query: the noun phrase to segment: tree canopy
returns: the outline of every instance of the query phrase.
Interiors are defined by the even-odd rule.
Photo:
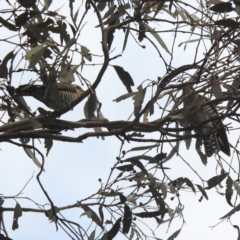
[[[22,219],[28,214],[42,214],[53,230],[61,231],[67,239],[165,239],[172,240],[181,236],[182,229],[187,228],[184,212],[189,203],[185,196],[195,202],[196,208],[204,202],[210,202],[212,192],[217,192],[219,199],[223,200],[227,210],[214,220],[219,224],[228,223],[240,239],[238,217],[240,208],[239,163],[240,153],[238,149],[239,138],[240,38],[239,25],[240,1],[200,0],[191,1],[187,0],[111,0],[59,1],[58,6],[50,0],[23,0],[13,1],[5,0],[0,13],[1,34],[0,39],[1,48],[0,83],[1,115],[0,138],[2,151],[8,156],[21,149],[23,157],[29,159],[37,172],[28,178],[21,190],[11,194],[2,192],[0,196],[1,228],[0,239],[11,239],[11,230],[20,231]],[[32,181],[36,183],[38,194],[45,196],[39,200],[25,193]],[[2,159],[0,175],[12,173],[7,159]],[[73,174],[76,169],[80,175],[89,175],[92,180],[80,184]],[[19,183],[18,177],[10,181],[4,177],[1,184],[10,188]],[[213,137],[221,151],[206,152],[206,144],[213,144]],[[69,162],[73,163],[72,158],[78,158],[79,163],[71,173],[67,171]],[[58,166],[62,165],[64,187],[55,177],[59,170]],[[48,161],[53,151],[58,152],[64,162],[57,157],[54,164]],[[68,201],[59,202],[60,196],[54,194],[55,189],[62,191]],[[82,192],[74,202],[66,192]],[[85,164],[90,163],[91,155],[96,156],[87,171],[84,170]],[[55,163],[56,171],[46,179],[46,174],[53,169]],[[93,187],[93,181],[98,181],[98,188]],[[10,212],[13,216],[11,223],[9,217],[5,217]],[[24,167],[16,170],[25,173]],[[44,225],[37,227],[44,232]]]

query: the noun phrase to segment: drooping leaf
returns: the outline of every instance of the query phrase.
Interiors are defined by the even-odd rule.
[[[60,38],[61,46],[63,43],[63,39],[66,44],[68,43],[68,44],[73,42],[74,41],[69,42],[70,40],[70,36],[68,32],[67,31],[67,27],[66,23],[61,20],[57,21],[57,23],[59,27]],[[64,50],[65,51],[67,48],[64,49]]]
[[[238,239],[236,240],[240,240],[240,230],[238,226],[237,225],[233,225],[233,227],[237,229],[238,235]]]
[[[65,53],[65,51],[69,50],[73,44],[74,45],[76,43],[76,39],[74,38],[70,39],[69,39],[66,44],[66,45],[63,50],[62,49],[61,55]]]
[[[0,78],[7,78],[8,72],[7,64],[9,60],[13,59],[14,58],[14,54],[12,50],[11,52],[8,53],[1,62],[0,69]]]
[[[120,217],[115,223],[112,228],[108,231],[108,236],[107,240],[110,240],[114,239],[115,235],[116,236],[120,229],[121,223],[122,218]]]
[[[159,182],[156,184],[158,188],[160,188],[163,195],[162,197],[164,200],[167,196],[168,191],[166,185],[162,182],[159,183]]]
[[[91,233],[89,237],[88,236],[88,240],[94,240],[95,238],[95,228]]]
[[[160,208],[161,215],[161,219],[162,221],[166,213],[166,209],[164,200],[163,199],[158,197],[156,200],[155,198],[156,202]]]
[[[127,42],[130,30],[129,24],[128,26],[125,34],[124,40],[122,52],[124,52]]]
[[[233,187],[233,182],[230,176],[228,176],[226,183],[225,197],[228,204],[232,207],[234,207],[231,202],[232,194],[233,196],[233,192],[232,185]]]
[[[222,91],[220,85],[221,84],[214,84],[212,87],[212,91],[215,97],[216,99],[217,97],[217,99],[222,97],[223,95],[222,96]]]
[[[44,147],[45,147],[47,151],[46,152],[47,157],[53,145],[53,140],[51,139],[45,139],[44,142]]]
[[[180,229],[176,231],[166,240],[172,240],[176,239],[179,234],[181,230],[182,229]]]
[[[102,223],[98,216],[97,215],[91,208],[86,205],[81,205],[81,206],[84,210],[87,216],[93,220],[97,225],[103,229]]]
[[[203,187],[197,184],[196,185],[204,197],[208,200],[208,197],[206,191],[202,188]]]
[[[139,23],[139,31],[138,40],[141,42],[144,38],[146,35],[145,34],[146,28],[145,30],[145,26],[142,22],[140,25]]]
[[[129,240],[133,240],[134,236],[134,232],[133,227],[130,234]]]
[[[26,153],[32,160],[35,164],[37,166],[38,166],[40,169],[42,165],[41,164],[37,158],[36,157],[32,150],[29,148],[24,148],[24,150]]]
[[[123,230],[122,228],[123,233],[127,233],[126,234],[128,233],[131,226],[132,218],[132,213],[129,206],[126,203],[124,206],[124,211],[123,226]]]
[[[44,47],[34,54],[29,61],[30,62],[28,68],[34,68],[35,66],[39,61],[42,57],[44,53],[47,48],[47,46],[44,46]]]
[[[175,146],[171,149],[171,151],[163,161],[163,163],[167,162],[168,161],[176,154],[178,154],[179,148],[179,142],[177,142]]]
[[[238,195],[240,195],[240,186],[236,181],[232,181],[232,183]]]
[[[62,63],[61,68],[59,75],[59,78],[60,82],[64,82],[71,83],[75,81],[74,75],[75,69],[76,69],[80,66],[78,65],[73,67],[69,64],[67,65],[63,64]]]
[[[107,34],[107,38],[108,50],[110,50],[114,39],[115,28],[113,28],[109,30]],[[119,18],[118,14],[113,14],[115,15],[112,15],[114,19],[109,23],[109,27],[110,26],[117,24],[118,21],[119,23]],[[110,18],[111,20],[111,17]]]
[[[144,24],[145,29],[149,30],[150,32],[155,38],[161,46],[166,52],[170,54],[170,52],[167,47],[165,43],[162,39],[159,34],[155,32],[155,30],[148,25],[146,24]]]
[[[190,137],[184,140],[186,145],[186,148],[189,149],[191,145],[192,139],[192,137]],[[184,131],[184,136],[190,136],[191,135],[191,131],[187,130],[189,131]]]
[[[200,157],[203,164],[206,165],[207,163],[207,159],[206,154],[203,154],[201,150],[202,140],[198,138],[196,140],[195,148],[197,152]]]
[[[120,199],[120,203],[123,204],[127,201],[127,199],[123,194],[119,192],[118,194]]]
[[[161,197],[160,199],[160,195],[159,193],[156,189],[156,188],[153,184],[149,184],[148,186],[150,191],[152,194],[153,198],[154,198],[157,205],[160,209],[161,216],[161,220],[163,220],[164,217],[166,212],[165,203]]]
[[[134,115],[137,117],[142,108],[142,104],[145,96],[146,90],[146,88],[143,89],[141,84],[138,88],[138,92],[135,92],[137,93],[133,96],[134,104]]]
[[[12,230],[18,229],[19,225],[18,224],[18,218],[22,216],[22,209],[19,203],[17,202],[16,201],[16,205],[14,209],[14,214],[13,219]]]
[[[86,102],[84,106],[84,114],[87,120],[88,119],[92,119],[96,118],[95,114],[94,114],[97,109],[97,98],[95,92],[91,93],[90,94],[87,101]]]
[[[133,161],[132,160],[132,164],[136,166],[142,170],[142,172],[144,172],[147,176],[148,174],[148,173],[144,166],[141,162],[142,161],[140,161],[136,159]]]
[[[162,9],[165,3],[164,1],[162,2],[158,2],[157,6],[154,10],[154,11],[155,12],[153,17],[154,19],[157,15]]]
[[[104,218],[103,209],[102,211],[103,206],[101,204],[99,207],[99,213],[101,220],[102,224],[104,222]]]
[[[109,8],[109,10],[104,14],[105,15],[101,18],[104,19],[112,15],[114,12],[116,8],[116,5],[113,5],[113,6]]]
[[[119,66],[113,65],[115,66],[113,66],[116,72],[120,79],[127,89],[127,90],[129,93],[132,92],[131,86],[134,86],[134,83],[132,78],[130,74],[121,67]]]
[[[83,57],[87,59],[87,60],[91,62],[92,60],[92,56],[89,49],[86,47],[82,45],[81,46],[81,52]]]
[[[44,0],[44,4],[45,2],[44,7],[44,8],[48,9],[51,4],[52,4],[52,0]]]
[[[183,177],[176,179],[177,183],[177,184],[180,188],[184,183],[191,188],[194,193],[196,193],[196,191],[193,184],[192,183],[188,178],[181,178]]]

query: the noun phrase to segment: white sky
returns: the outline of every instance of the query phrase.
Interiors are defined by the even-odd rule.
[[[115,136],[104,140],[92,138],[85,140],[83,144],[78,143],[55,142],[45,162],[46,172],[41,175],[41,180],[46,190],[56,206],[65,206],[69,204],[73,204],[78,200],[83,199],[98,191],[100,185],[97,179],[101,178],[104,183],[107,179],[110,169],[114,164],[119,153],[120,143]],[[231,210],[226,202],[225,197],[221,196],[213,189],[208,191],[209,199],[198,202],[201,195],[188,192],[184,193],[180,192],[181,201],[185,208],[183,212],[186,223],[177,239],[181,240],[192,239],[196,240],[209,239],[227,240],[226,239],[237,239],[237,231],[226,222],[222,223],[211,230],[210,226],[216,225],[221,217]],[[0,194],[7,196],[12,196],[18,193],[33,174],[33,178],[24,190],[22,195],[23,199],[18,201],[22,207],[37,207],[24,198],[28,197],[39,203],[46,204],[47,200],[36,182],[36,175],[39,170],[27,156],[22,149],[2,142],[0,156]],[[130,73],[135,83],[133,90],[146,79],[156,80],[158,76],[163,76],[165,69],[156,51],[144,41],[140,44],[148,45],[146,49],[139,47],[131,37],[123,56],[110,63],[121,66]],[[67,235],[61,230],[55,232],[55,225],[49,221],[43,214],[24,212],[19,221],[19,230],[11,231],[13,213],[4,213],[5,224],[10,238],[15,240],[22,239],[67,239]],[[131,99],[118,103],[110,101],[127,92],[112,67],[109,67],[97,91],[98,98],[103,105],[102,110],[104,116],[110,120],[127,120],[132,111],[133,104]],[[204,166],[195,152],[193,144],[190,151],[185,151],[185,145],[182,141],[180,148],[181,154],[202,177],[206,180],[219,173],[215,171],[216,163],[213,157],[208,160],[208,165]],[[99,29],[93,28],[96,24],[96,19],[93,14],[90,14],[78,42],[89,48],[92,53],[100,54],[99,45],[100,47]],[[186,176],[199,185],[200,181],[196,176],[179,157],[175,157],[165,165],[172,169],[167,172],[172,179]],[[189,63],[190,58],[195,50],[195,44],[188,46],[185,52],[182,47],[176,49],[174,63],[177,66]],[[84,227],[89,226],[90,220],[85,216],[79,217],[83,212],[81,208],[62,212],[66,218],[79,223]],[[181,220],[174,220],[167,233],[168,224],[161,225],[156,231],[156,237],[165,239],[181,227]],[[83,109],[85,100],[61,119],[79,120],[84,118]],[[123,36],[117,29],[112,49],[116,48],[110,56],[121,55]],[[94,81],[100,67],[90,65],[84,67],[83,74],[87,79]],[[68,9],[66,1],[54,1],[49,10],[53,11],[62,5],[61,14],[68,15]],[[34,110],[38,107],[40,103],[30,98],[25,99]],[[15,207],[15,200],[5,200],[3,207]],[[173,40],[173,36],[170,34],[161,36],[167,44]],[[1,59],[12,49],[3,46],[0,56]],[[174,210],[178,202],[176,198],[172,201],[166,201]],[[21,84],[29,81],[32,76],[25,74],[21,80]],[[125,143],[123,149],[128,150],[137,145]],[[234,224],[238,224],[238,212],[232,219]],[[176,47],[181,41],[186,41],[188,37],[177,39]],[[20,79],[14,79],[14,85],[20,85]],[[237,136],[231,136],[232,144],[235,144]],[[75,130],[74,135],[81,134],[84,130]],[[159,47],[162,54],[166,55],[165,51]],[[152,135],[156,138],[160,134],[156,133]],[[121,233],[116,239],[122,239]],[[170,147],[164,151],[169,153]],[[44,152],[43,147],[38,147]],[[157,153],[151,152],[152,156]],[[156,106],[155,111],[159,111]],[[169,193],[169,197],[174,196]]]

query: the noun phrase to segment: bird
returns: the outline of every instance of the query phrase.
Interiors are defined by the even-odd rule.
[[[219,118],[216,119],[219,115],[215,105],[213,104],[203,106],[201,105],[209,100],[205,97],[199,94],[196,94],[192,86],[187,86],[183,88],[184,106],[189,108],[189,112],[186,117],[187,122],[193,127],[195,132],[200,134],[203,141],[205,150],[206,157],[210,157],[214,154],[218,154],[219,151],[221,151],[228,156],[230,156],[230,146],[224,126]]]
[[[71,106],[69,105],[84,93],[82,92],[84,92],[81,87],[75,84],[66,83],[60,82],[61,83],[57,83],[57,91],[55,91],[54,87],[53,90],[49,89],[48,89],[46,85],[28,85],[30,84],[21,85],[17,88],[15,90],[15,96],[31,96],[35,98],[43,103],[48,107],[54,110],[59,110],[67,106]]]

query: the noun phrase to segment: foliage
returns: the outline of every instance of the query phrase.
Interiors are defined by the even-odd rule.
[[[0,202],[2,223],[5,210],[14,212],[12,230],[22,227],[17,220],[22,216],[22,212],[37,211],[45,214],[50,221],[55,223],[57,229],[61,226],[71,239],[113,239],[119,236],[131,239],[150,239],[149,231],[156,240],[163,236],[155,236],[154,229],[166,223],[170,229],[172,222],[181,219],[182,228],[173,230],[168,239],[176,239],[185,223],[184,214],[184,204],[181,200],[181,192],[190,191],[197,195],[200,201],[209,200],[208,192],[226,183],[225,192],[221,193],[232,210],[225,214],[221,219],[228,220],[239,211],[239,201],[230,201],[240,194],[239,173],[233,164],[239,160],[238,139],[234,145],[231,138],[232,159],[231,164],[223,155],[215,154],[216,173],[212,173],[213,169],[208,169],[213,176],[206,181],[183,156],[179,144],[185,141],[187,148],[192,148],[191,140],[197,138],[195,150],[202,162],[207,165],[207,158],[201,146],[201,135],[192,132],[193,128],[187,124],[186,119],[190,108],[182,106],[187,97],[182,94],[183,87],[190,85],[199,93],[208,99],[203,105],[215,104],[220,114],[217,121],[228,119],[229,124],[226,129],[232,127],[231,136],[238,131],[239,88],[240,82],[239,69],[240,38],[239,25],[240,2],[236,0],[232,2],[208,1],[206,5],[202,0],[189,1],[185,0],[145,1],[136,0],[122,1],[88,0],[80,4],[71,0],[68,1],[69,16],[50,9],[52,1],[37,1],[21,0],[14,2],[5,0],[9,7],[1,10],[0,23],[7,35],[1,36],[1,43],[10,50],[5,56],[1,55],[0,75],[1,81],[1,106],[2,116],[0,141],[13,145],[20,146],[39,168],[36,178],[51,207],[46,210],[44,204],[37,203],[38,208],[30,210],[21,206],[18,201],[19,193],[12,197],[1,195]],[[38,139],[44,139],[44,146],[48,155],[54,147],[54,142],[59,141],[82,144],[84,139],[118,137],[120,153],[107,178],[103,180],[99,178],[100,188],[90,196],[65,206],[57,207],[40,178],[45,170],[45,156],[38,146]],[[15,88],[20,85],[19,76],[30,79],[27,84],[42,84],[47,86],[45,94],[54,94],[55,89],[51,87],[57,82],[78,83],[85,91],[75,100],[61,109],[51,112],[39,108],[40,114],[31,110],[23,98],[15,94]],[[122,101],[133,100],[133,105],[126,109],[129,119],[120,119],[112,122],[105,112],[103,117],[101,100],[97,96],[97,91],[104,80],[104,76],[110,68],[115,74],[112,81],[122,83],[126,92],[114,100],[118,107]],[[139,51],[147,51],[146,46],[154,50],[159,56],[158,66],[164,72],[161,77],[151,80],[152,75],[146,80],[136,80],[130,73],[135,68],[148,72],[147,63],[154,64],[149,57],[142,59],[142,66],[137,65],[137,61],[132,53],[132,65],[118,64],[117,60],[124,57],[132,44],[139,47]],[[99,23],[93,27],[101,33],[99,48],[95,53],[92,46],[82,43],[82,31],[88,26],[87,21],[94,17]],[[186,175],[174,178],[168,173],[175,170],[167,168],[167,163],[180,158],[198,178],[193,180]],[[82,101],[86,101],[83,109],[86,119],[75,121],[58,119]],[[64,212],[70,209],[81,210],[81,216],[89,218],[89,228],[63,217]],[[9,209],[3,205],[11,199],[16,200],[16,206]],[[79,128],[84,132],[74,138],[70,131]],[[122,150],[125,143],[135,143],[134,147],[127,151]],[[176,47],[181,47],[183,56],[180,60],[175,54]],[[88,75],[89,71],[97,71],[95,79],[90,79]],[[3,227],[4,235],[0,235],[0,239],[8,239],[7,229]],[[183,55],[187,48],[194,49],[191,56]],[[175,206],[171,208],[173,199],[177,199]],[[153,220],[154,227],[148,223],[149,218]],[[191,97],[187,99],[189,107],[192,102]],[[147,234],[141,223],[146,224]],[[115,54],[116,49],[122,54]],[[84,72],[85,68],[92,69]]]

